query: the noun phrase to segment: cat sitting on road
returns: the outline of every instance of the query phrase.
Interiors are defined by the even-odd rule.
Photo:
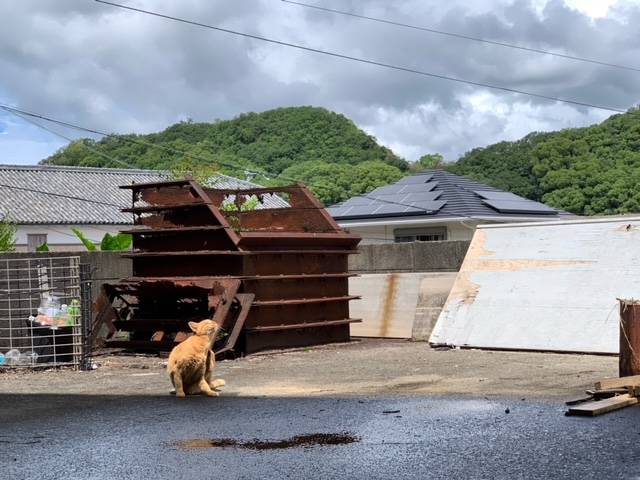
[[[220,394],[215,390],[225,385],[225,381],[221,379],[212,379],[213,371],[215,364],[215,356],[212,351],[212,347],[217,335],[219,328],[216,322],[207,319],[200,322],[189,322],[189,326],[195,334],[173,348],[168,359],[167,369],[177,397],[183,398],[187,395],[203,394],[214,397]]]

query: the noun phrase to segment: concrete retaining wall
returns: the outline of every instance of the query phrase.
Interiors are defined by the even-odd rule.
[[[445,302],[457,274],[454,272],[424,273],[402,273],[365,274],[350,279],[349,289],[351,295],[359,295],[363,298],[350,302],[350,314],[352,318],[360,318],[364,322],[351,325],[352,336],[388,338],[403,338],[423,341],[427,340]]]
[[[391,272],[456,272],[460,269],[470,243],[469,241],[444,241],[442,242],[418,242],[360,246],[360,255],[351,255],[349,263],[350,271],[361,273],[368,272],[372,273]]]
[[[446,300],[468,249],[470,241],[448,241],[444,242],[421,242],[375,245],[361,245],[360,254],[351,256],[349,270],[361,275],[350,279],[350,294],[361,295],[362,299],[351,302],[350,317],[363,319],[363,323],[353,324],[351,330],[353,336],[392,338],[404,338],[424,341],[428,339]]]
[[[464,258],[469,242],[465,241],[424,242],[376,245],[364,245],[360,247],[361,254],[350,256],[349,271],[360,273],[360,277],[350,278],[350,293],[356,295],[361,295],[363,299],[351,302],[351,318],[363,318],[363,323],[352,325],[352,335],[359,336],[398,338],[412,338],[416,340],[426,340],[429,336]],[[122,258],[119,252],[85,252],[51,253],[24,253],[2,254],[0,258],[36,258],[46,256],[81,256],[81,263],[90,263],[93,276],[92,299],[96,298],[102,283],[113,282],[132,275],[131,260]]]

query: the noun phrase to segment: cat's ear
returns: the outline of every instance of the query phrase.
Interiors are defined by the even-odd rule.
[[[189,323],[188,321],[188,325],[194,333],[197,333],[198,323],[190,321]]]

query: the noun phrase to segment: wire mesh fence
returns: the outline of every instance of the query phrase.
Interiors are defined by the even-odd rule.
[[[90,349],[86,342],[90,318],[90,282],[88,266],[80,264],[80,256],[43,258],[14,258],[0,259],[0,368],[22,368],[72,366],[78,368],[88,366]]]

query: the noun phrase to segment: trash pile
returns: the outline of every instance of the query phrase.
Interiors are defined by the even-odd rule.
[[[4,354],[0,353],[0,366],[6,365],[7,366],[18,366],[35,365],[38,360],[38,353],[31,351],[29,351],[22,353],[17,349],[12,349]]]
[[[42,300],[40,306],[37,311],[37,316],[30,316],[28,321],[44,326],[50,326],[52,330],[64,326],[74,326],[78,324],[78,319],[80,315],[80,305],[78,299],[73,299],[69,305],[61,304],[59,298],[52,295],[47,295]]]
[[[69,339],[78,334],[72,332],[71,327],[77,327],[80,322],[80,303],[78,299],[72,299],[68,305],[61,303],[60,297],[49,294],[44,294],[37,310],[37,315],[29,315],[28,320],[31,330],[31,341],[30,349],[21,351],[17,348],[11,348],[5,352],[0,352],[0,367],[27,366],[33,366],[40,362],[47,363],[49,357],[58,355],[61,359],[65,355],[64,351],[72,347],[74,340]],[[59,338],[58,342],[50,340],[54,337]],[[65,327],[69,330],[64,332],[60,330]],[[16,346],[10,343],[9,347]],[[49,352],[52,348],[55,351]]]

